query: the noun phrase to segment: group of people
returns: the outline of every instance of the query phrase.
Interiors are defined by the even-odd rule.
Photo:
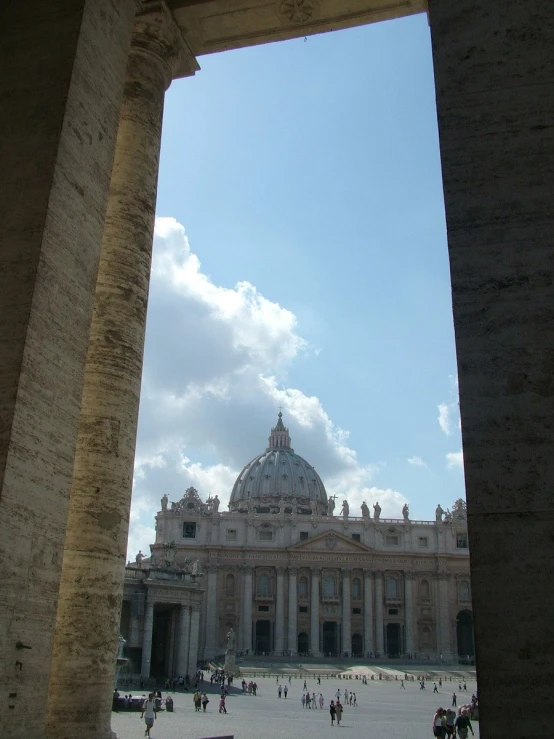
[[[459,708],[458,715],[452,708],[444,709],[440,706],[435,713],[433,719],[433,735],[439,739],[444,739],[451,737],[461,739],[468,739],[468,732],[474,735],[469,714],[469,710],[467,706]]]
[[[335,700],[337,701],[331,700],[329,709],[331,722],[331,726],[335,726],[335,718],[336,722],[339,727],[341,722],[343,711],[343,706],[340,701],[340,699]]]
[[[257,692],[258,686],[256,682],[251,680],[247,683],[244,678],[241,684],[242,688],[242,692],[246,694],[247,693],[256,696]],[[286,698],[286,693],[285,696]]]

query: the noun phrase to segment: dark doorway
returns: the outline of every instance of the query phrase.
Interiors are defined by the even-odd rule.
[[[324,655],[333,657],[338,655],[339,648],[337,635],[338,633],[337,622],[323,622],[323,642],[322,646]]]
[[[262,653],[267,654],[271,652],[271,622],[268,620],[259,620],[256,622],[255,633],[255,649],[256,653]]]
[[[397,623],[389,623],[386,627],[386,652],[389,657],[397,657],[401,655],[402,649],[402,642],[401,625]]]
[[[169,610],[161,611],[155,610],[153,622],[152,643],[150,666],[150,676],[166,676],[170,673],[168,661],[171,638],[171,613]]]
[[[358,657],[363,655],[363,643],[362,636],[356,633],[352,635],[352,656]]]
[[[474,659],[475,652],[474,647],[473,618],[471,612],[467,610],[463,610],[458,613],[457,618],[457,638],[458,656],[462,659],[467,659],[470,661]]]
[[[309,648],[309,638],[307,633],[303,632],[298,634],[298,645],[297,643],[298,651],[298,655],[300,656],[308,654]]]

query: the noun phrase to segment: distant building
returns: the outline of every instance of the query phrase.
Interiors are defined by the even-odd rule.
[[[291,448],[291,440],[280,413],[277,424],[271,431],[268,447],[244,467],[233,488],[228,512],[220,512],[218,496],[203,501],[196,490],[190,487],[180,501],[170,503],[165,495],[156,520],[156,543],[151,546],[153,566],[166,562],[168,572],[177,572],[184,567],[203,574],[202,587],[205,591],[199,615],[198,655],[205,660],[222,654],[231,626],[237,635],[237,650],[249,653],[323,657],[413,656],[449,660],[474,656],[473,631],[466,510],[464,501],[457,500],[451,513],[438,506],[433,521],[410,521],[407,505],[400,519],[381,519],[379,503],[374,503],[372,513],[364,502],[360,516],[352,517],[346,500],[337,511],[334,496],[328,496],[322,481],[314,468]],[[161,674],[181,673],[167,639],[176,644],[182,639],[175,627],[180,617],[166,615],[173,610],[171,587],[165,591],[157,586],[148,589],[147,602],[153,610],[153,622],[145,620],[144,641],[147,651],[151,632],[161,618],[170,619],[165,632],[165,664],[158,660],[155,669]]]

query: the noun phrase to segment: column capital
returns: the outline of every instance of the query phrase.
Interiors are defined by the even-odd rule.
[[[181,30],[164,0],[143,0],[136,16],[130,55],[134,53],[153,57],[163,62],[164,72],[165,88],[169,87],[172,79],[194,75],[200,68],[198,62],[184,38]]]
[[[316,566],[310,568],[312,576],[313,577],[321,577],[322,570],[322,566]]]
[[[438,572],[436,576],[440,583],[442,581],[449,581],[452,577],[451,573],[447,572]]]
[[[288,570],[289,576],[293,576],[296,577],[298,573],[298,567],[289,567],[287,568]]]
[[[371,580],[373,580],[374,575],[374,571],[369,569],[364,569],[363,572],[364,579]]]
[[[415,573],[412,571],[404,571],[404,576],[405,580],[407,580],[412,581],[416,579],[416,573]]]
[[[217,573],[221,568],[220,564],[214,563],[207,563],[205,566],[205,571],[208,573]]]
[[[286,567],[282,566],[278,566],[274,568],[278,577],[283,577],[287,569]]]

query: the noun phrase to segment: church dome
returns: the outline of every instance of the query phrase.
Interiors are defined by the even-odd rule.
[[[247,510],[248,501],[252,501],[258,512],[269,512],[284,507],[284,511],[291,510],[286,508],[287,502],[292,506],[295,498],[299,512],[310,513],[314,500],[321,513],[327,509],[327,494],[321,478],[312,466],[292,449],[288,428],[282,423],[282,413],[279,411],[277,424],[271,431],[268,448],[244,466],[234,485],[229,504],[230,510]]]

